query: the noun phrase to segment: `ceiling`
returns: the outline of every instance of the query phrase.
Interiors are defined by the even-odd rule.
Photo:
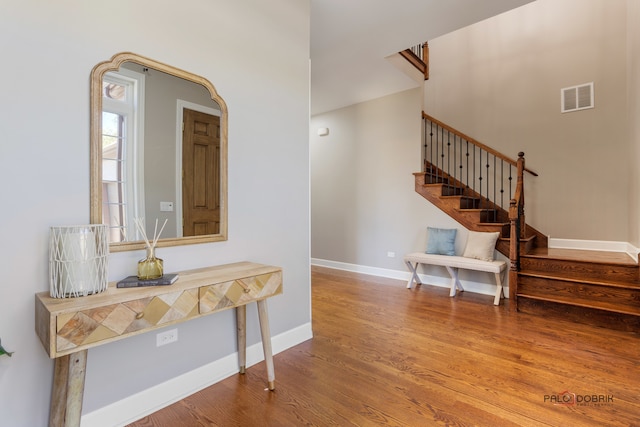
[[[405,49],[528,3],[534,0],[311,0],[311,115],[317,114],[416,87],[418,83],[395,67],[385,58]]]

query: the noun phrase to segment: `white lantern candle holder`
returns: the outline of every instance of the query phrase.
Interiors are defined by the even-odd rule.
[[[107,225],[99,224],[73,226],[51,227],[49,248],[50,294],[52,298],[61,298],[85,296],[105,291],[108,287],[107,276],[108,252]]]

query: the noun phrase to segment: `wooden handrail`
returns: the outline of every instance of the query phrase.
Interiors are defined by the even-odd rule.
[[[412,46],[412,47],[399,52],[399,54],[403,57],[419,71],[423,74],[425,80],[429,80],[429,52],[428,43],[427,42],[420,44]]]
[[[398,53],[402,56],[420,72],[424,74],[428,72],[426,65],[420,57],[415,54],[411,49],[407,49]]]
[[[461,138],[466,140],[498,158],[503,160],[514,166],[517,166],[518,161],[514,160],[491,148],[468,136],[446,124],[436,119],[424,112],[421,113],[423,118],[432,122],[452,133],[455,134]],[[526,168],[523,170],[534,176],[539,176],[536,172]]]

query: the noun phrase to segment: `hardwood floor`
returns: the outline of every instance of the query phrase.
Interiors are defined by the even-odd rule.
[[[640,335],[537,317],[523,313],[510,313],[507,303],[494,307],[491,296],[464,293],[450,299],[448,289],[423,285],[407,291],[404,282],[322,268],[312,267],[312,290],[314,338],[275,356],[276,392],[266,392],[264,363],[249,367],[245,375],[236,375],[138,421],[131,427],[254,426],[583,426],[640,426]]]

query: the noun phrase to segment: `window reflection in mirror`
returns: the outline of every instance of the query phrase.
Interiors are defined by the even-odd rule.
[[[144,166],[141,160],[143,156],[135,155],[143,152],[143,134],[140,130],[144,128],[144,75],[124,69],[120,72],[106,73],[103,78],[102,119],[102,223],[109,225],[109,242],[121,242],[131,240],[141,240],[134,225],[134,218],[144,216],[143,180],[141,176]]]
[[[115,55],[111,61],[98,64],[92,73],[92,110],[92,222],[101,222],[109,225],[111,250],[125,250],[143,247],[133,219],[139,217],[146,219],[147,235],[154,235],[153,227],[156,219],[161,223],[167,222],[158,245],[163,246],[226,240],[226,106],[210,83],[200,77],[134,54],[125,53]]]

